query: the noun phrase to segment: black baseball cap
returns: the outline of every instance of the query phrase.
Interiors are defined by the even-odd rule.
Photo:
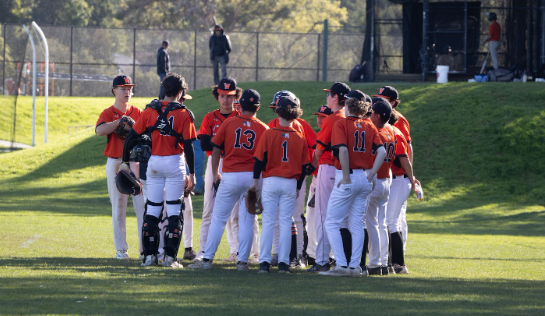
[[[239,102],[242,106],[256,106],[256,107],[260,105],[260,95],[256,90],[252,89],[248,89],[243,92]]]
[[[361,100],[359,101],[364,101],[366,100],[366,96],[362,91],[358,90],[351,90],[346,96],[347,99],[351,98]]]
[[[218,90],[217,90],[219,94],[228,95],[235,95],[236,93],[237,87],[237,83],[235,79],[230,77],[225,77],[220,80],[220,81],[218,85]]]
[[[322,90],[327,91],[335,94],[340,95],[344,97],[351,91],[350,87],[346,84],[341,82],[335,82],[331,87],[330,89],[324,89]]]
[[[379,94],[377,95],[373,95],[373,97],[385,97],[390,100],[398,100],[399,98],[399,94],[397,90],[394,87],[390,86],[385,86],[381,88],[380,87]]]
[[[319,108],[318,112],[314,113],[313,114],[313,115],[324,116],[328,116],[334,113],[333,112],[327,105],[323,105]]]
[[[381,97],[375,97],[377,98],[373,98],[373,102],[372,109],[374,113],[376,113],[380,114],[381,118],[385,119],[389,118],[392,112],[392,107],[388,100],[385,99]]]
[[[132,79],[128,76],[122,75],[118,75],[120,76],[116,76],[113,80],[113,88],[120,86],[135,86],[135,84],[133,84]]]
[[[297,108],[299,107],[299,103],[297,99],[292,97],[282,97],[284,98],[280,98],[277,103],[277,108],[286,108],[290,109],[293,108]]]

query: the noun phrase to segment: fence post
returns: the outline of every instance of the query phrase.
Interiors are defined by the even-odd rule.
[[[7,25],[8,24],[4,23],[3,28],[3,42],[4,46],[3,53],[3,77],[2,75],[3,81],[2,79],[3,94],[5,94],[5,73],[6,55],[6,29]],[[9,96],[9,93],[8,94]]]
[[[428,20],[427,14],[429,10],[429,4],[428,0],[423,0],[423,25],[422,36],[423,40],[422,41],[421,58],[422,62],[421,66],[422,70],[422,81],[425,82],[426,80],[427,69],[428,63],[427,42],[427,38]]]
[[[322,72],[323,76],[322,77],[322,81],[327,81],[327,62],[328,42],[328,19],[325,19],[324,22],[323,37],[324,35],[323,46],[323,63]]]
[[[256,63],[255,80],[256,82],[260,80],[257,79],[259,78],[258,74],[259,64],[259,32],[257,32],[256,35]]]
[[[374,83],[375,65],[375,0],[372,0],[371,17],[371,27],[370,54],[370,64],[371,62],[370,69],[370,81]]]
[[[69,95],[72,96],[73,96],[73,26],[71,26],[70,41],[70,71],[70,84]]]
[[[467,0],[464,3],[464,46],[463,65],[463,73],[467,73],[467,41],[468,35],[467,37],[468,27],[468,22],[467,24],[468,18],[468,7]]]
[[[320,50],[321,34],[318,33],[317,36],[317,66],[316,77],[316,81],[319,81],[320,63]]]
[[[132,77],[133,83],[136,82],[136,64],[135,66],[136,58],[136,28],[134,28],[133,31],[133,75]],[[135,86],[134,88],[133,86],[133,92],[134,90]]]
[[[545,65],[545,0],[542,0],[541,3],[541,66],[544,67]]]
[[[194,76],[194,82],[193,89],[197,89],[197,29],[195,29],[194,34],[194,73],[193,78]]]

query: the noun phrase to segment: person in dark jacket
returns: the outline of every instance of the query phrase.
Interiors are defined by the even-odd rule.
[[[169,40],[164,40],[161,47],[158,49],[157,56],[157,73],[160,78],[160,90],[158,98],[160,100],[164,99],[165,95],[163,91],[162,82],[166,75],[166,74],[170,72],[170,59],[167,50],[169,46]]]
[[[227,73],[226,66],[229,61],[229,54],[231,51],[231,44],[230,40],[228,36],[224,34],[224,31],[221,25],[215,25],[214,34],[210,36],[209,43],[210,55],[210,59],[213,66],[214,84],[218,85],[220,80],[219,73],[219,65],[221,65],[222,74],[222,78],[227,77]]]

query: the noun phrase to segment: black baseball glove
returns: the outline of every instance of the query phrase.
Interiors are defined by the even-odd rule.
[[[118,125],[115,130],[116,135],[122,140],[126,140],[125,139],[135,122],[131,117],[127,116],[123,116],[120,120]]]
[[[115,179],[117,188],[121,194],[126,194],[137,195],[141,194],[142,190],[142,184],[132,171],[120,170],[116,175]]]

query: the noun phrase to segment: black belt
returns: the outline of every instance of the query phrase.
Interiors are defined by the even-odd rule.
[[[400,176],[393,175],[393,179],[396,179],[398,177],[402,177]],[[408,178],[408,175],[404,174],[403,177],[404,178]]]
[[[355,170],[351,168],[349,170],[350,174],[353,174],[353,170]],[[365,171],[366,169],[354,169],[356,170],[361,170]]]

